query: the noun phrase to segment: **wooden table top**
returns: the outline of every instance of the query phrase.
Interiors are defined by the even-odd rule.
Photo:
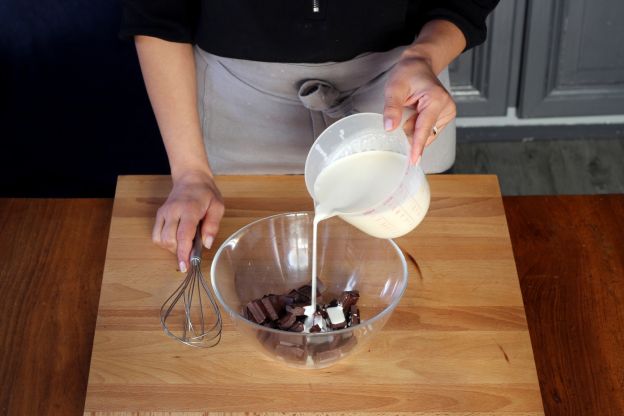
[[[117,186],[98,313],[85,408],[89,416],[99,411],[118,412],[200,411],[209,414],[225,413],[270,412],[391,414],[397,412],[412,412],[422,415],[467,415],[476,412],[512,415],[537,415],[543,413],[531,344],[498,182],[495,176],[432,176],[429,180],[432,198],[427,216],[415,231],[395,242],[419,264],[408,264],[410,279],[403,297],[383,331],[364,350],[327,369],[312,371],[294,370],[266,358],[225,318],[221,344],[209,350],[193,349],[168,339],[163,333],[158,317],[163,300],[180,284],[181,276],[174,271],[173,255],[151,244],[151,231],[156,211],[171,190],[169,177],[120,177]],[[260,177],[228,176],[217,178],[227,208],[215,241],[215,248],[237,230],[256,219],[281,212],[313,210],[302,176]],[[204,270],[208,270],[215,249],[204,253]]]
[[[622,337],[624,288],[622,282],[624,267],[623,242],[624,196],[585,197],[527,197],[505,198],[505,205],[533,343],[546,414],[620,415],[624,413],[624,401],[622,397],[624,362],[621,353],[624,343]],[[104,256],[112,205],[111,200],[25,200],[5,199],[0,201],[0,282],[4,298],[0,305],[0,327],[4,331],[0,346],[2,361],[0,368],[0,414],[80,414],[83,409],[100,284],[104,265]],[[257,215],[279,208],[268,205],[259,207]],[[228,206],[237,206],[235,197]]]

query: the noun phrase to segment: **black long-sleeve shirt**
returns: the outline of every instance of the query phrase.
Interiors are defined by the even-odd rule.
[[[245,0],[125,0],[120,35],[125,38],[135,35],[148,35],[175,42],[194,43],[206,51],[220,56],[260,61],[314,63],[348,60],[364,52],[386,51],[397,46],[410,44],[426,22],[435,19],[443,19],[454,23],[464,34],[468,49],[483,42],[486,36],[485,20],[499,0]]]

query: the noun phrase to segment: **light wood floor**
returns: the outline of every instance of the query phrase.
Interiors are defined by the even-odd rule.
[[[503,195],[536,195],[624,193],[624,139],[613,139],[581,139],[487,142],[476,142],[458,143],[456,162],[451,173],[493,173],[498,175]]]

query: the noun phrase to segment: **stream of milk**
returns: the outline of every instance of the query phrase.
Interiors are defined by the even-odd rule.
[[[311,309],[313,314],[316,309],[317,283],[317,251],[318,225],[320,221],[342,214],[359,213],[371,208],[380,202],[400,183],[405,172],[406,156],[395,152],[387,151],[365,151],[342,158],[326,167],[319,175],[314,184],[315,214],[313,222]],[[372,229],[383,226],[383,224],[369,224]]]

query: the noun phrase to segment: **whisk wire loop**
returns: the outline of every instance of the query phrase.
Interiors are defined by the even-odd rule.
[[[209,287],[201,271],[201,240],[198,226],[191,255],[190,268],[184,280],[162,305],[160,313],[161,324],[164,332],[169,336],[189,346],[205,348],[213,347],[219,343],[221,338],[222,322],[220,311],[212,295]]]

